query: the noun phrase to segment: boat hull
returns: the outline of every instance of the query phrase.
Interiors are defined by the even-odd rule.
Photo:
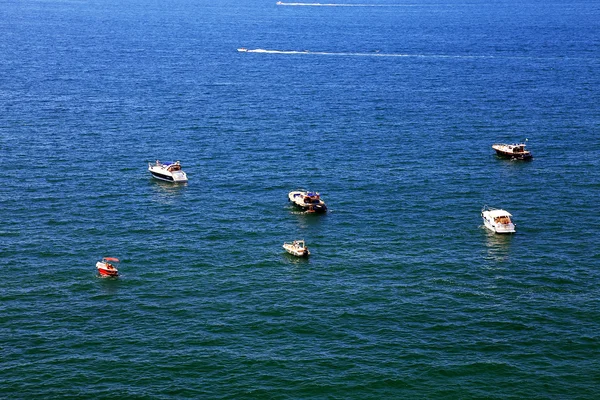
[[[187,182],[187,178],[183,178],[175,179],[177,178],[171,175],[162,174],[154,171],[150,171],[153,177],[156,179],[167,182],[178,183],[185,183]]]
[[[104,269],[98,268],[98,270],[99,274],[103,276],[114,277],[119,276],[118,271],[111,271]]]
[[[307,213],[313,213],[317,214],[326,213],[327,209],[327,207],[323,204],[311,205],[307,205],[294,203],[295,206],[303,211]]]
[[[151,175],[155,178],[159,180],[170,182],[174,182],[174,180],[172,176],[164,175],[161,174],[153,171],[150,171]]]
[[[517,160],[530,160],[533,158],[532,157],[531,153],[510,153],[495,149],[496,153],[496,155],[502,158]]]

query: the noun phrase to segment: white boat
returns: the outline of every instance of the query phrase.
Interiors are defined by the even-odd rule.
[[[325,213],[327,210],[327,206],[321,198],[319,193],[301,190],[293,191],[288,194],[288,199],[298,207],[304,211],[308,213]]]
[[[525,150],[526,143],[513,144],[509,144],[497,143],[492,145],[492,148],[495,150],[497,155],[504,158],[508,158],[518,160],[528,160],[532,159],[532,155],[529,151]]]
[[[240,52],[247,52],[248,50],[247,48],[241,47],[242,48],[238,48],[237,51]]]
[[[181,165],[179,161],[162,163],[157,159],[155,164],[149,164],[149,171],[154,178],[165,181],[172,182],[180,183],[184,183],[188,181],[186,173],[181,169]]]
[[[101,276],[115,277],[118,276],[118,271],[117,266],[119,262],[119,259],[114,257],[104,257],[96,263],[96,267],[98,271]]]
[[[497,209],[484,206],[482,210],[481,214],[485,227],[492,231],[496,233],[515,233],[515,225],[511,219],[512,215],[508,212],[502,209]]]
[[[296,240],[292,242],[284,242],[283,247],[288,253],[298,257],[307,257],[310,255],[310,251],[306,245],[304,240]]]

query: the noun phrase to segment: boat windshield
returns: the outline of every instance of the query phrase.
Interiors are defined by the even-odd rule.
[[[311,196],[307,196],[303,199],[305,203],[316,204],[320,203],[320,196],[318,195],[315,195]]]
[[[502,224],[510,224],[511,222],[510,217],[506,216],[499,216],[501,217],[497,217],[493,220],[497,223]]]

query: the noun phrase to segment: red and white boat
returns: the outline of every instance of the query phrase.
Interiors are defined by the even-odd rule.
[[[96,263],[96,267],[100,275],[105,276],[114,277],[118,276],[118,269],[117,267],[120,262],[118,258],[112,257],[105,257]]]

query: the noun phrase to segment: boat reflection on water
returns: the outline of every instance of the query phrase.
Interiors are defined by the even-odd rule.
[[[149,181],[153,192],[152,200],[161,204],[169,204],[183,193],[187,187],[188,183],[181,183],[175,185],[171,183],[163,181],[153,180],[155,181]]]
[[[483,226],[481,228],[485,230],[486,242],[486,259],[491,260],[504,262],[510,260],[510,244],[513,239],[514,235],[498,235],[488,230]]]
[[[321,227],[326,224],[323,218],[314,218],[314,214],[308,214],[302,211],[292,211],[292,214],[294,214],[295,220],[298,228],[303,230],[306,229],[314,229],[318,232],[320,232]]]
[[[288,266],[293,267],[294,271],[297,268],[301,268],[309,264],[310,262],[310,257],[297,257],[291,256],[287,253],[282,251],[281,256],[282,260],[281,258],[282,263]]]
[[[102,292],[107,295],[111,295],[118,294],[124,284],[122,278],[114,279],[108,279],[96,273],[96,277],[98,278],[100,285],[99,287]]]

